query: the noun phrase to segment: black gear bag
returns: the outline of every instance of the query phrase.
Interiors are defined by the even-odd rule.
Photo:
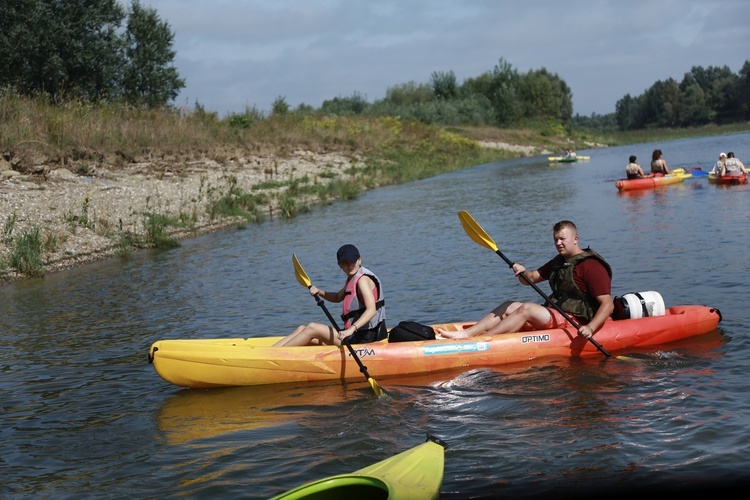
[[[407,321],[403,321],[391,329],[388,338],[388,342],[398,342],[419,341],[432,340],[436,339],[434,330],[432,327],[415,322]]]

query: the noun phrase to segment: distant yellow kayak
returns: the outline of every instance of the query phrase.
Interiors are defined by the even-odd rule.
[[[308,483],[272,498],[272,500],[305,499],[319,498],[334,499],[354,498],[359,500],[373,498],[413,500],[418,499],[439,499],[444,469],[444,454],[445,442],[428,434],[428,441],[420,445],[350,474],[336,475]]]
[[[573,157],[553,156],[548,157],[548,161],[552,162],[571,163],[575,162],[580,161],[590,160],[590,156],[580,156],[578,155]]]

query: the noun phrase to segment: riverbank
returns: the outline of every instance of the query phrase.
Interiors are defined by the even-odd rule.
[[[43,274],[61,271],[92,262],[125,255],[133,248],[155,246],[145,243],[129,248],[136,241],[144,242],[155,216],[183,223],[164,228],[169,237],[179,240],[248,223],[247,217],[219,213],[205,208],[232,192],[251,193],[260,186],[276,191],[277,196],[270,197],[262,210],[263,218],[281,217],[278,192],[302,182],[321,184],[356,178],[360,173],[363,159],[355,154],[298,150],[283,156],[234,154],[221,162],[211,159],[186,160],[175,157],[164,157],[149,161],[139,161],[114,168],[103,164],[78,172],[53,164],[39,164],[21,174],[7,160],[0,158],[0,226],[3,236],[0,243],[0,281],[11,281],[29,277],[10,264],[19,237],[38,229],[42,251]],[[525,156],[550,153],[539,147],[491,141],[477,141],[482,148],[506,150],[509,156]],[[335,200],[306,196],[304,206],[313,206]]]

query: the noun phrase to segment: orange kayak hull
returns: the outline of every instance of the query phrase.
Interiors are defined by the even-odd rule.
[[[271,337],[170,340],[158,340],[150,346],[149,359],[157,372],[165,381],[181,387],[208,388],[338,380],[360,380],[365,379],[356,362],[347,349],[335,346],[271,347],[280,337]],[[377,379],[484,366],[495,366],[553,357],[585,357],[602,356],[601,352],[572,328],[563,328],[467,338],[391,343],[383,341],[353,346],[369,373]],[[699,305],[685,305],[668,308],[664,315],[614,321],[609,319],[594,338],[610,353],[629,348],[659,345],[711,332],[717,328],[722,316],[717,309]],[[447,330],[458,331],[469,327],[472,323],[458,322],[435,325]]]

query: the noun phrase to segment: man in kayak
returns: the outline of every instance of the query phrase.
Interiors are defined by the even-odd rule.
[[[576,158],[576,153],[572,151],[568,148],[566,148],[566,152],[564,156],[561,158],[565,159]]]
[[[521,284],[529,285],[521,276],[524,272],[533,284],[548,279],[552,289],[551,300],[580,324],[579,334],[589,338],[601,328],[615,309],[611,293],[611,267],[599,254],[589,248],[583,249],[579,246],[577,228],[573,222],[564,220],[554,224],[553,240],[559,254],[535,271],[528,272],[524,266],[515,262],[513,270]],[[438,338],[462,338],[485,334],[489,335],[566,327],[572,327],[555,308],[529,302],[506,301],[469,328],[459,331],[446,331],[437,327]]]
[[[724,168],[720,174],[721,176],[728,175],[739,176],[739,175],[747,173],[747,171],[743,163],[737,158],[736,158],[734,153],[730,151],[727,156]]]
[[[336,303],[342,302],[344,329],[337,332],[332,326],[313,322],[299,326],[291,333],[278,342],[273,346],[342,345],[342,341],[349,336],[352,344],[373,342],[387,337],[387,329],[385,319],[384,295],[381,283],[376,275],[361,265],[362,260],[359,251],[354,245],[345,244],[337,252],[338,265],[347,276],[344,287],[336,292],[328,292],[311,285],[309,291],[312,296],[317,295],[326,300]]]

